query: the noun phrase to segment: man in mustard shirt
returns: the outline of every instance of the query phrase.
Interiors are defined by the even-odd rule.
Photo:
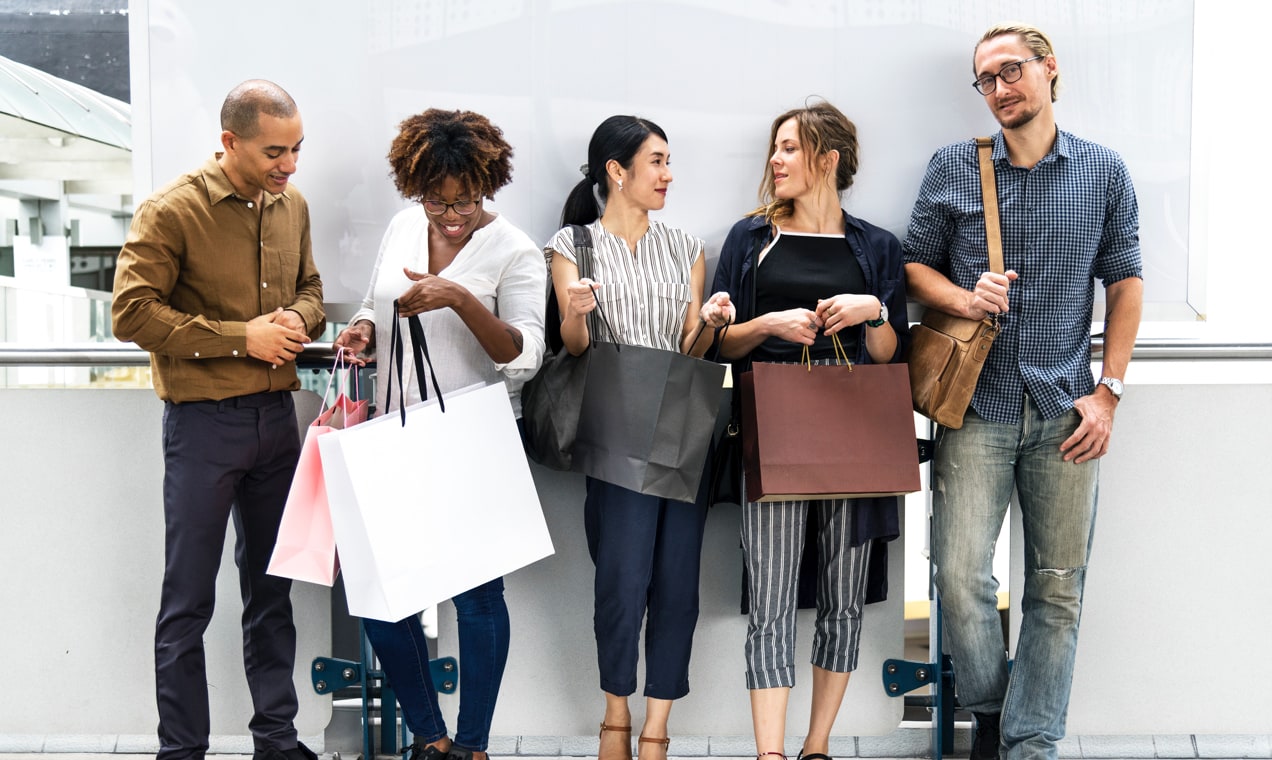
[[[255,709],[250,724],[257,760],[313,760],[315,754],[298,742],[294,721],[298,706],[293,680],[296,638],[289,596],[291,581],[265,574],[300,448],[291,392],[300,388],[294,360],[305,344],[325,329],[321,279],[312,259],[308,205],[290,183],[305,135],[294,99],[275,83],[251,79],[232,89],[221,110],[223,152],[159,190],[138,207],[117,264],[112,312],[115,336],[150,351],[155,391],[163,401],[165,570],[154,645],[160,747],[157,760],[199,760],[208,748],[210,724],[203,638],[214,608],[215,587],[228,519],[233,517],[244,612],[242,619],[245,670]]]

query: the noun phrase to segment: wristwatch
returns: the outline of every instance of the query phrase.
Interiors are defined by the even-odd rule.
[[[1123,394],[1124,388],[1123,382],[1119,379],[1111,377],[1101,377],[1098,384],[1106,386],[1109,389],[1116,399],[1120,400]]]
[[[880,327],[887,322],[889,315],[888,309],[885,303],[880,300],[881,309],[880,310],[880,315],[877,319],[865,321],[865,324],[870,327],[875,328]]]

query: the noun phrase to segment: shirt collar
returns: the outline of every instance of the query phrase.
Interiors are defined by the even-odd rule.
[[[753,232],[762,228],[767,228],[769,224],[768,220],[762,215],[758,215],[750,218],[747,228],[748,232]],[[865,229],[861,221],[841,209],[846,228],[851,227],[861,231]]]
[[[240,197],[219,163],[219,159],[223,156],[223,152],[218,152],[204,164],[201,171],[205,181],[210,203],[215,205],[229,197]],[[263,193],[261,206],[268,206],[281,198],[289,198],[288,194],[285,190],[282,194]]]
[[[1073,147],[1072,136],[1068,133],[1057,128],[1056,138],[1050,151],[1039,163],[1047,162],[1056,158],[1063,158],[1068,159],[1071,155]],[[993,135],[993,146],[991,154],[991,161],[1008,160],[1008,155],[1003,131],[1001,129]]]

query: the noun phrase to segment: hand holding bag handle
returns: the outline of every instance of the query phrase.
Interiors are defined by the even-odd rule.
[[[913,328],[910,352],[907,358],[914,409],[945,427],[960,429],[990,348],[1000,329],[996,315],[979,320],[958,317],[930,308],[925,311],[921,324]],[[1004,270],[998,202],[992,158],[992,137],[976,138],[983,201],[990,271],[1001,274]]]
[[[587,359],[602,322],[608,331],[616,351],[621,350],[616,336],[597,299],[595,313],[587,315],[589,344],[581,356],[572,356],[564,346],[547,355],[537,374],[523,386],[521,399],[527,451],[531,458],[543,465],[557,470],[570,471],[572,464],[572,448],[577,435],[578,421],[586,380]],[[581,279],[589,279],[592,272],[592,240],[589,230],[581,225],[572,225],[577,270]],[[549,308],[547,319],[559,319],[559,308]],[[556,305],[555,291],[549,295],[552,304]]]
[[[427,363],[432,386],[437,395],[440,410],[445,413],[445,403],[428,350],[426,338],[419,317],[415,315],[408,318],[416,377],[422,400],[427,400],[428,396],[425,381],[424,363]],[[399,302],[395,299],[390,345],[390,356],[395,365],[395,369],[402,398],[400,405],[401,424],[405,427],[406,417],[406,395],[404,383],[403,358],[404,353]],[[391,369],[386,383],[385,412],[391,407],[393,369]]]

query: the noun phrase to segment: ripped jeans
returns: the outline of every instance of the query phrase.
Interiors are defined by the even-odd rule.
[[[984,713],[1001,712],[1002,753],[1010,760],[1057,757],[1056,743],[1063,738],[1077,644],[1084,582],[1095,519],[1098,484],[1098,460],[1078,464],[1063,461],[1059,446],[1077,427],[1081,418],[1074,409],[1055,419],[1045,420],[1031,399],[1025,398],[1021,421],[1015,426],[988,422],[969,409],[962,429],[940,429],[933,467],[933,560],[942,609],[946,648],[952,658],[959,701],[964,709]],[[1017,591],[1024,616],[1009,677],[996,596],[998,584],[992,573],[994,545],[1016,488],[1023,518],[1025,582],[1023,591]]]

